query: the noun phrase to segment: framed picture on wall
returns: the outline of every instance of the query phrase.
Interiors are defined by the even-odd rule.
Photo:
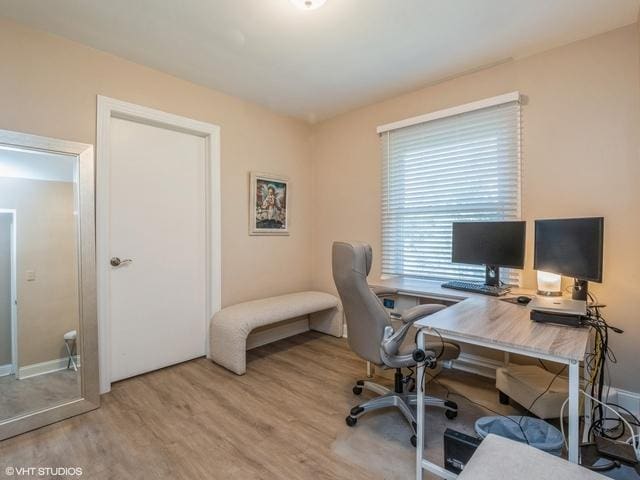
[[[289,216],[290,190],[289,179],[283,176],[256,172],[250,172],[250,226],[249,231],[250,235],[289,235]]]

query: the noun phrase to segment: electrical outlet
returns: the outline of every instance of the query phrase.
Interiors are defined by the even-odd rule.
[[[26,281],[35,281],[36,279],[36,274],[35,270],[27,270],[26,273]]]

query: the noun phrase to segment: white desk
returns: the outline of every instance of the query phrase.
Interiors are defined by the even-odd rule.
[[[579,434],[579,366],[586,354],[590,331],[585,328],[576,328],[537,323],[530,320],[527,307],[505,302],[495,297],[441,288],[440,282],[436,282],[406,278],[392,278],[378,281],[373,284],[397,289],[399,295],[433,298],[454,301],[458,303],[413,324],[422,331],[417,340],[418,348],[424,348],[425,336],[436,331],[445,339],[556,362],[568,365],[569,375],[569,406],[568,450],[569,462],[578,463]],[[424,448],[424,426],[425,420],[424,407],[417,408],[417,432],[416,479],[422,480],[422,468],[446,479],[455,479],[456,475],[423,458]],[[423,405],[424,392],[422,383],[424,367],[419,367],[417,373],[418,405]],[[517,294],[525,291],[513,292]]]

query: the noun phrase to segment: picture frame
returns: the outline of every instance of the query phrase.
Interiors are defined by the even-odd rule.
[[[257,172],[250,172],[249,235],[289,235],[290,193],[290,182],[287,176]]]

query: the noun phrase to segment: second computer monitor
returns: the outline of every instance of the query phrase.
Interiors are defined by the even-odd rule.
[[[604,220],[603,216],[586,218],[535,220],[535,236],[534,269],[574,277],[575,281],[572,296],[574,300],[587,300],[588,294],[588,281],[602,282],[603,270],[603,254]]]
[[[526,221],[496,221],[492,222],[454,222],[452,229],[452,263],[486,265],[486,278],[485,283],[488,285],[499,286],[499,267],[517,268],[522,269],[524,265],[525,249]]]

